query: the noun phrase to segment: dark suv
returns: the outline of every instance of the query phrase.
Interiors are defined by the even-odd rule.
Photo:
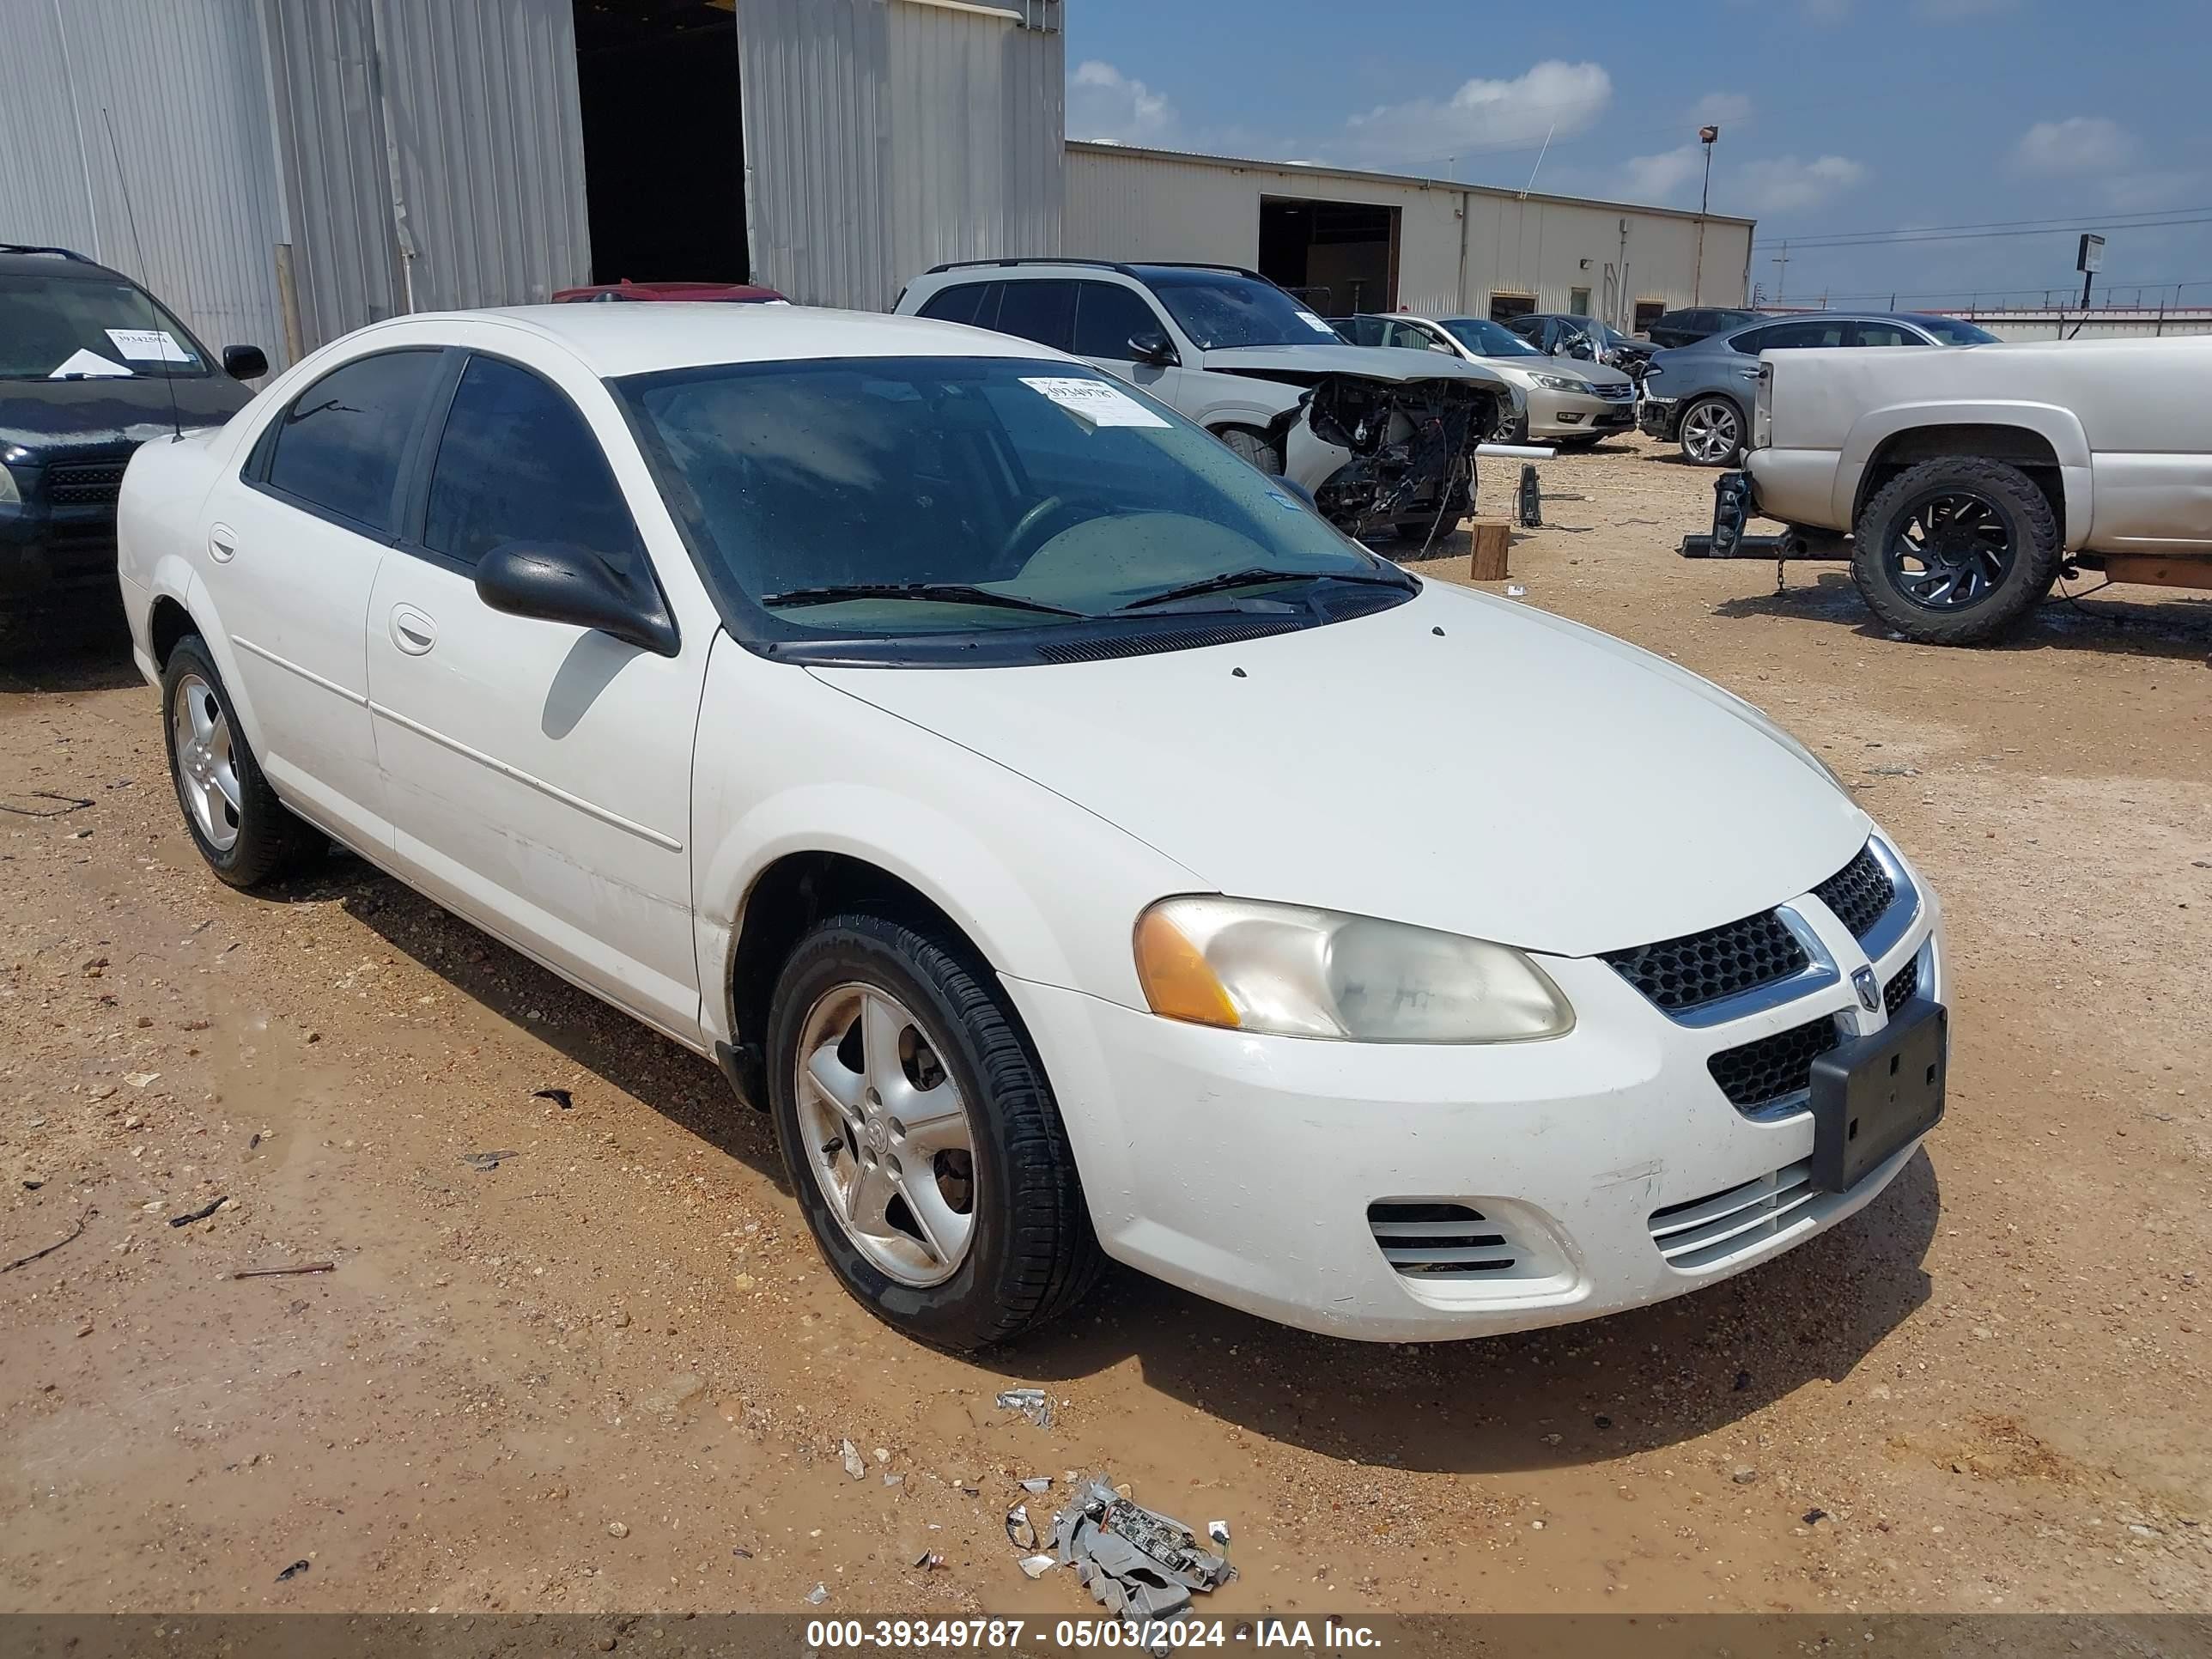
[[[268,373],[264,355],[252,346],[229,346],[217,368],[205,349],[173,314],[130,278],[70,250],[0,243],[0,608],[15,609],[45,593],[116,586],[116,506],[125,465],[138,444],[175,430],[221,425],[253,395],[237,381]]]
[[[1763,313],[1741,308],[1694,307],[1667,311],[1653,320],[1644,331],[1655,348],[1671,349],[1689,345],[1714,334],[1728,331],[1763,320]]]

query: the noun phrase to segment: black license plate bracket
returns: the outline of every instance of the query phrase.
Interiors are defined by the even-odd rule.
[[[1948,1010],[1926,998],[1914,998],[1905,1004],[1881,1030],[1844,1042],[1814,1061],[1811,1073],[1811,1103],[1815,1134],[1811,1168],[1812,1184],[1820,1190],[1839,1193],[1850,1190],[1874,1168],[1935,1126],[1943,1114],[1948,1048]]]

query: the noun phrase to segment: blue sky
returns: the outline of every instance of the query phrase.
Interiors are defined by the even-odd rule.
[[[1784,297],[1964,307],[1972,292],[2078,293],[2075,232],[2102,229],[2109,240],[2099,289],[2171,302],[2212,306],[2212,0],[1691,0],[1499,5],[1469,0],[1071,0],[1066,15],[1068,136],[1429,174],[1522,188],[1550,133],[1535,185],[1546,191],[1694,208],[1699,188],[1698,125],[1718,122],[1711,207],[1760,220],[1753,275],[1771,298],[1783,274]],[[2063,219],[2059,229],[1819,247],[1801,244],[1838,234],[1966,226],[2013,230],[2019,222]],[[1793,240],[1785,275],[1771,263],[1784,236]]]

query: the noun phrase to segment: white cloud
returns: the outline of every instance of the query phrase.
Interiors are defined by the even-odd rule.
[[[2014,148],[2014,161],[2022,171],[2048,176],[2084,176],[2111,172],[2124,166],[2135,154],[2136,143],[2132,136],[2113,121],[2106,117],[2075,116],[2058,121],[2038,122],[2028,128]]]
[[[1140,81],[1124,76],[1115,66],[1098,59],[1081,62],[1068,82],[1064,123],[1067,137],[1138,144],[1165,144],[1175,139],[1180,129],[1180,119],[1172,101]]]
[[[1724,198],[1728,210],[1769,213],[1815,205],[1863,182],[1869,175],[1868,167],[1855,160],[1829,154],[1806,162],[1793,155],[1748,162],[1733,170],[1728,179]]]
[[[1702,145],[1694,142],[1662,153],[1633,157],[1621,166],[1618,181],[1610,192],[1632,202],[1652,205],[1673,205],[1684,197],[1694,203],[1696,184],[1703,171]]]
[[[1744,93],[1716,91],[1706,94],[1692,109],[1689,118],[1692,122],[1701,125],[1748,120],[1753,110],[1753,100]]]
[[[1514,79],[1470,78],[1445,100],[1425,98],[1378,106],[1347,120],[1340,146],[1361,162],[1418,166],[1484,153],[1540,147],[1550,131],[1555,140],[1585,131],[1597,124],[1611,100],[1611,78],[1599,64],[1546,60]]]

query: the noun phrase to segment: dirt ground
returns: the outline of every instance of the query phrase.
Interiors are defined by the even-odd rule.
[[[765,1119],[735,1105],[714,1071],[353,860],[265,897],[232,893],[200,867],[166,779],[155,704],[111,629],[15,630],[0,647],[0,1258],[70,1243],[0,1277],[0,1607],[17,1610],[799,1610],[818,1583],[823,1613],[1086,1612],[1066,1571],[1024,1579],[1001,1524],[1024,1477],[1103,1470],[1186,1522],[1229,1521],[1241,1576],[1206,1611],[2212,1609],[2212,601],[2135,588],[2052,606],[2012,648],[1947,653],[1887,638],[1834,568],[1683,563],[1672,544],[1707,517],[1711,478],[1636,439],[1546,466],[1553,527],[1516,538],[1512,583],[1540,605],[1669,654],[1757,702],[1820,750],[1937,884],[1948,905],[1956,1000],[1950,1113],[1923,1157],[1851,1223],[1755,1271],[1672,1304],[1552,1333],[1421,1349],[1354,1346],[1287,1332],[1121,1273],[1049,1339],[976,1364],[915,1348],[861,1313],[821,1267],[785,1189]],[[1057,1403],[1048,1429],[994,1407],[998,1389],[1042,1383]],[[1468,711],[1469,759],[1486,720],[1540,718],[1540,709]],[[240,1279],[235,1272],[324,1263],[333,1271]]]

